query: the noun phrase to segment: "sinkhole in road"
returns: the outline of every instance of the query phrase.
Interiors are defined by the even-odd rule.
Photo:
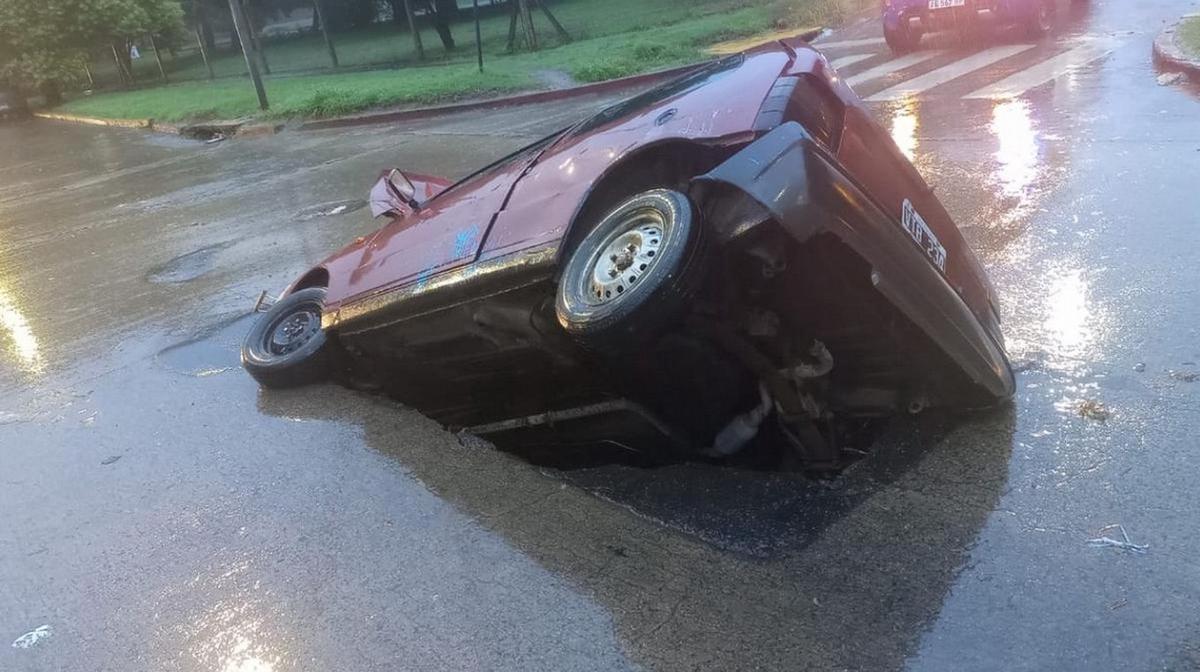
[[[157,354],[156,359],[169,370],[189,376],[205,377],[240,369],[240,345],[258,313],[240,314],[220,318],[204,330],[182,342],[166,347]]]

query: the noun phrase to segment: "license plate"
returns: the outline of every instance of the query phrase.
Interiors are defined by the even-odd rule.
[[[903,227],[917,244],[924,251],[931,261],[943,274],[946,270],[947,252],[934,233],[915,209],[910,200],[904,199],[902,206],[902,214],[901,223]]]
[[[934,10],[954,7],[965,6],[967,0],[929,0],[928,7],[930,10]]]

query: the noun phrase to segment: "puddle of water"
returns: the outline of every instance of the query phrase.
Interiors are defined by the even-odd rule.
[[[206,377],[240,370],[240,346],[252,322],[258,317],[258,313],[249,313],[221,320],[192,338],[165,348],[158,353],[157,360],[169,369],[181,374],[197,377]]]
[[[228,241],[207,246],[177,257],[149,272],[146,277],[149,281],[157,283],[179,283],[193,280],[211,271],[215,266],[216,257],[219,252],[233,245],[237,241]]]

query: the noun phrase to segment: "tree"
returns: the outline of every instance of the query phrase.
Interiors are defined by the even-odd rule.
[[[134,39],[146,34],[173,35],[182,30],[182,13],[178,0],[3,0],[0,4],[0,76],[27,90],[40,90],[52,104],[59,99],[63,87],[84,77],[83,65],[90,49],[104,44],[113,50],[120,65],[128,72],[129,47]]]
[[[455,43],[450,28],[450,23],[457,18],[458,9],[456,0],[425,0],[426,12],[431,16],[444,48],[448,51],[455,49]]]

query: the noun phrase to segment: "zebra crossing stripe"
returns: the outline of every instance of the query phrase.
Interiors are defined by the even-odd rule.
[[[1008,45],[990,48],[896,85],[867,98],[867,102],[878,102],[896,100],[922,93],[979,69],[1033,48],[1035,45]]]
[[[1034,65],[990,85],[986,86],[964,96],[968,99],[1004,99],[1016,97],[1035,87],[1042,85],[1104,56],[1112,51],[1112,44],[1105,42],[1098,42],[1081,46]]]
[[[835,69],[849,66],[867,59],[872,58],[874,54],[857,54],[834,59],[829,64]]]
[[[941,55],[941,51],[933,50],[913,53],[887,62],[858,74],[847,77],[845,82],[852,87],[891,74]]]
[[[871,38],[818,43],[811,45],[819,50],[834,48],[874,46],[885,44],[884,38],[881,37],[877,38]]]

